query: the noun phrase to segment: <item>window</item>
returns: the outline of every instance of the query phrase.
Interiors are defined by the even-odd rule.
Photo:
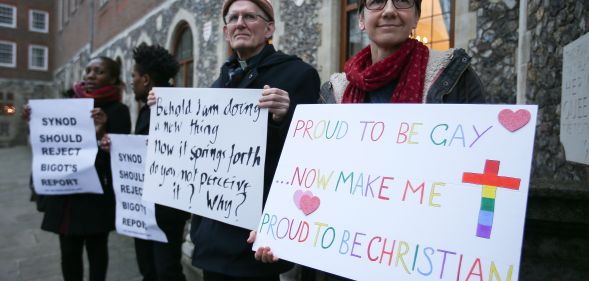
[[[0,41],[0,67],[6,67],[15,68],[16,66],[16,44],[12,42],[2,41]]]
[[[16,7],[4,4],[0,4],[0,26],[3,27],[16,28]]]
[[[16,109],[14,101],[14,94],[12,93],[6,93],[0,92],[0,116],[5,115],[13,115],[16,113]],[[0,131],[4,131],[5,130],[0,130]],[[1,132],[0,135],[2,135]]]
[[[189,27],[185,24],[179,28],[177,34],[178,34],[174,54],[180,65],[180,69],[174,80],[175,86],[180,87],[193,87],[193,39],[191,31]]]
[[[453,14],[454,0],[423,0],[421,6],[421,13],[418,25],[413,36],[431,49],[438,50],[445,50],[453,47],[453,37],[454,29]],[[341,33],[340,60],[340,69],[343,69],[344,64],[349,58],[368,45],[369,41],[366,32],[362,32],[358,26],[358,15],[357,10],[360,0],[346,0],[342,7],[342,12],[341,23],[342,29]]]
[[[30,45],[29,48],[29,69],[34,70],[47,70],[48,68],[48,48],[44,46],[34,45]]]
[[[29,13],[29,29],[32,31],[46,33],[48,32],[49,20],[49,15],[47,12],[36,10],[30,10]]]
[[[423,43],[431,49],[438,50],[447,50],[453,46],[453,34],[454,28],[452,18],[453,0],[424,0],[422,3],[422,7],[421,16],[415,32],[415,38]]]
[[[342,70],[347,60],[359,51],[368,45],[369,41],[366,32],[361,31],[358,25],[359,20],[357,11],[359,2],[358,0],[347,0],[342,10],[343,14],[341,18],[342,22],[341,36],[343,40],[341,40],[340,67]]]

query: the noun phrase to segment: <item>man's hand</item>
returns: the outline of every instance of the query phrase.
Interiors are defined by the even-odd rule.
[[[290,100],[288,92],[277,88],[272,88],[268,85],[265,85],[262,93],[262,97],[260,98],[258,106],[261,108],[267,108],[272,117],[272,120],[276,122],[281,122],[284,118],[288,112],[290,104]]]

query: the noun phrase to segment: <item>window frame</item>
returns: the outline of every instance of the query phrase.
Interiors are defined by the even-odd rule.
[[[340,25],[342,27],[340,31],[340,39],[341,37],[340,44],[340,70],[343,71],[345,64],[347,60],[346,54],[348,53],[349,37],[348,35],[349,31],[348,20],[349,19],[348,14],[351,12],[357,12],[358,8],[358,3],[354,3],[348,4],[347,1],[342,1],[343,5],[341,10]]]
[[[455,40],[455,26],[456,20],[455,22],[456,13],[455,15],[456,5],[456,0],[450,0],[451,8],[449,12],[450,20],[450,29],[448,33],[448,42],[449,48],[453,48]],[[432,14],[425,17],[421,14],[419,22],[422,22],[422,20],[429,20],[433,23],[434,18],[439,16],[443,17],[446,13],[442,12],[438,14]],[[435,43],[445,42],[447,40],[443,40],[433,41],[431,37],[429,43],[424,43],[428,48],[432,49]],[[430,33],[433,34],[433,24],[432,28]],[[427,0],[430,1],[436,1],[434,0]],[[423,6],[423,0],[422,2],[422,8]]]
[[[193,69],[192,70],[192,74],[194,77],[194,34],[187,23],[183,23],[177,28],[176,37],[174,41],[173,48],[173,55],[176,59],[180,67],[179,73],[183,71],[182,75],[184,83],[184,85],[178,85],[176,79],[174,79],[174,87],[185,87],[188,85],[186,82],[189,78],[191,82],[189,85],[194,86],[194,81],[193,77],[188,77],[189,72],[185,66],[191,64]],[[191,36],[193,40],[192,45],[191,55],[189,59],[180,60],[178,52],[183,35],[185,31],[191,32]]]
[[[49,31],[49,13],[45,11],[41,10],[32,9],[30,10],[29,11],[29,30],[33,32],[48,33]],[[34,25],[34,14],[36,13],[45,15],[45,28],[43,29],[37,29]]]
[[[16,28],[17,26],[17,7],[11,5],[0,3],[0,7],[11,8],[12,10],[12,24],[8,24],[0,22],[0,27],[12,28]]]
[[[48,62],[49,50],[47,46],[32,44],[30,44],[28,50],[28,70],[47,71],[48,69]],[[41,67],[32,65],[33,61],[33,49],[36,49],[34,48],[39,48],[44,50],[44,67]]]
[[[0,62],[0,67],[11,68],[16,68],[17,52],[17,46],[15,42],[9,41],[0,40],[0,44],[4,44],[11,45],[12,47],[12,63],[10,64],[8,64]]]

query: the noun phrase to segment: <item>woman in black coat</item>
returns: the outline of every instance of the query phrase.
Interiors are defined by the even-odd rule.
[[[114,229],[115,213],[115,202],[112,181],[109,155],[104,151],[99,150],[95,161],[95,165],[103,190],[103,194],[79,194],[46,196],[44,216],[41,229],[59,234],[61,254],[61,264],[64,280],[83,280],[83,249],[85,244],[88,257],[90,272],[89,281],[105,280],[108,263],[108,236],[110,231]],[[130,115],[128,107],[120,102],[122,95],[122,83],[120,79],[120,67],[118,63],[106,57],[98,57],[90,61],[86,67],[83,81],[78,83],[74,87],[75,94],[74,98],[93,98],[95,107],[91,113],[96,126],[97,140],[106,133],[129,134],[131,129]]]

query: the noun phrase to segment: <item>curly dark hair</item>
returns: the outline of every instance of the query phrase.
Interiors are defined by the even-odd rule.
[[[135,68],[141,75],[148,74],[154,82],[155,86],[169,86],[169,80],[177,74],[179,70],[179,63],[166,49],[158,45],[147,46],[144,42],[137,47],[133,49],[133,58],[135,62]]]

